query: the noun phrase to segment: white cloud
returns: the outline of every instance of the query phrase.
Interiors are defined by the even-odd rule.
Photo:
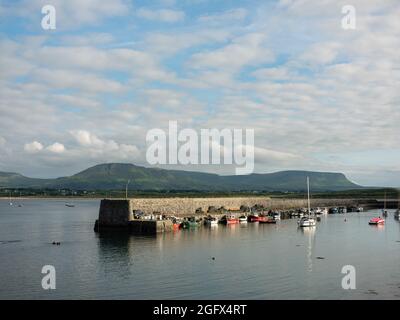
[[[75,29],[83,25],[96,25],[108,18],[123,16],[129,13],[131,8],[129,2],[124,0],[70,0],[66,1],[62,0],[52,0],[50,4],[55,7],[56,11],[57,25],[57,29],[65,30],[66,29]],[[22,16],[32,20],[32,24],[40,26],[37,22],[38,15],[41,11],[42,6],[49,4],[49,0],[24,0],[14,4],[14,5],[7,7],[7,12],[11,15],[16,13]],[[32,12],[37,12],[38,14],[32,14]]]
[[[76,131],[72,131],[71,133],[79,144],[86,147],[93,146],[101,146],[105,143],[96,136],[85,130],[78,130]]]
[[[286,67],[282,67],[278,68],[265,68],[259,69],[253,72],[252,75],[258,79],[263,80],[280,80],[289,79],[289,78],[293,79],[293,75],[291,75]]]
[[[259,33],[249,33],[247,34],[236,38],[228,45],[213,51],[197,53],[193,55],[189,64],[193,68],[208,68],[225,69],[231,71],[236,71],[246,65],[256,65],[261,63],[272,62],[274,58],[274,55],[265,44],[266,35]]]
[[[236,8],[217,14],[213,14],[203,15],[198,18],[199,23],[200,22],[213,23],[223,23],[230,22],[233,20],[241,20],[245,19],[248,14],[247,10],[243,8]]]
[[[308,63],[312,65],[316,64],[321,65],[330,63],[334,61],[338,54],[340,49],[340,44],[336,43],[318,43],[313,45],[301,55],[300,60],[302,62]]]
[[[47,147],[46,150],[48,150],[54,153],[62,153],[66,150],[65,149],[64,145],[57,142]]]
[[[136,159],[140,156],[140,152],[138,148],[134,145],[126,144],[122,143],[118,143],[114,140],[103,140],[99,138],[95,135],[86,130],[77,130],[70,132],[80,146],[85,147],[79,151],[83,154],[86,154],[92,158],[102,159],[104,162],[104,159],[129,159],[132,161]]]
[[[182,11],[167,9],[160,9],[156,10],[144,8],[139,8],[136,13],[138,17],[154,21],[171,23],[176,22],[183,21],[185,17],[185,13]]]
[[[33,142],[25,144],[24,146],[24,150],[29,153],[36,153],[42,150],[43,149],[43,145],[39,142],[37,141],[33,141]]]

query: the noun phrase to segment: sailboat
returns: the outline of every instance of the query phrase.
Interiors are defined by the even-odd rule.
[[[310,204],[310,190],[309,177],[307,177],[307,192],[308,198],[307,196],[308,202],[308,212],[307,216],[302,217],[298,222],[299,227],[312,227],[316,225],[316,220],[310,216],[311,209]]]
[[[382,209],[382,213],[383,217],[387,217],[388,214],[386,208],[386,197],[387,199],[386,195],[386,191],[384,197],[384,209]]]
[[[13,205],[11,195],[11,193],[9,193],[9,205],[12,206]]]
[[[396,212],[395,210],[394,217],[396,219],[400,219],[400,194],[399,192],[398,205]]]

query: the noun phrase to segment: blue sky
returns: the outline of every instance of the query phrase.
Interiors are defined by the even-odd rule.
[[[33,177],[53,177],[71,174],[97,163],[110,162],[127,162],[146,165],[146,133],[153,128],[167,128],[169,120],[178,121],[180,128],[251,128],[255,130],[255,172],[263,172],[294,169],[343,172],[353,181],[366,185],[400,186],[399,145],[400,30],[398,1],[352,0],[358,22],[355,30],[346,30],[341,27],[343,1],[282,0],[278,1],[252,1],[162,0],[158,1],[60,0],[16,1],[0,1],[0,171],[16,171]],[[56,30],[42,30],[41,25],[41,7],[51,3],[56,9]],[[232,166],[177,166],[182,169],[232,174]]]

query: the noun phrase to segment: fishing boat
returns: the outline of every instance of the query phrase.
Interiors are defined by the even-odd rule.
[[[372,218],[369,222],[370,225],[381,225],[385,223],[385,220],[379,217],[374,217],[376,218]]]
[[[65,206],[68,207],[75,207],[75,205],[71,203],[66,203]]]
[[[230,216],[225,216],[221,218],[220,223],[229,225],[232,224],[237,224],[239,223],[239,219],[237,218],[233,215],[228,215]]]
[[[253,214],[252,214],[247,217],[247,221],[252,223],[257,222],[258,222],[260,217],[259,216],[259,215],[255,213]]]
[[[273,219],[276,220],[281,220],[281,213],[279,212],[273,212],[272,215]]]
[[[339,207],[338,209],[338,213],[342,214],[347,213],[347,207]]]
[[[316,226],[316,220],[310,216],[311,209],[310,204],[310,190],[309,177],[307,177],[307,198],[308,208],[308,212],[307,216],[302,217],[298,222],[299,227],[311,227]]]
[[[181,225],[183,220],[180,218],[173,216],[169,217],[168,219],[172,221],[173,226],[173,230],[178,230],[182,227]]]
[[[260,216],[259,219],[259,223],[262,224],[276,224],[277,221],[272,217],[268,216]]]
[[[244,215],[243,215],[239,217],[239,223],[247,223],[248,221],[247,222],[247,217]]]
[[[332,207],[334,208],[329,208],[329,209],[328,213],[331,214],[335,214],[339,213],[339,209],[336,207]]]
[[[209,226],[217,226],[218,224],[218,219],[214,217],[209,216],[209,218],[208,216],[205,220],[205,224]]]
[[[318,215],[324,215],[328,213],[328,209],[326,208],[321,208],[317,207],[314,211],[315,214]]]
[[[198,223],[195,219],[194,217],[191,217],[187,219],[181,223],[181,228],[186,229],[198,227]]]

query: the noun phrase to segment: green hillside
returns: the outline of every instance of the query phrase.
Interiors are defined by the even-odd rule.
[[[25,177],[16,173],[0,173],[0,187],[7,188],[43,188],[89,190],[124,190],[127,181],[131,180],[129,190],[188,190],[211,191],[241,191],[245,190],[260,191],[301,191],[306,189],[306,176],[310,177],[311,188],[315,191],[335,191],[362,188],[347,179],[344,174],[338,173],[295,171],[286,171],[263,174],[254,174],[242,176],[222,176],[206,173],[142,167],[131,164],[110,163],[97,165],[71,176],[54,179],[36,179]]]

